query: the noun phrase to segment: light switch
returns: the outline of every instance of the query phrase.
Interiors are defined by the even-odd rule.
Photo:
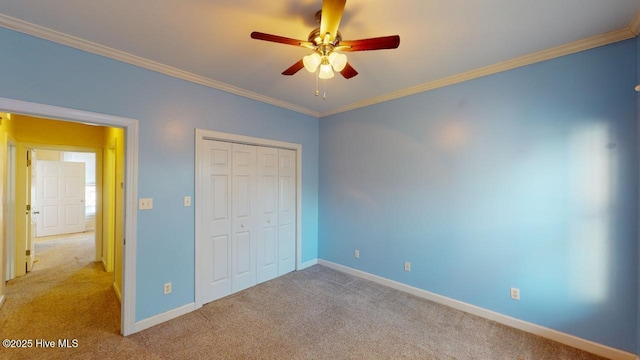
[[[153,209],[153,199],[151,198],[142,198],[140,199],[139,200],[139,210],[146,210]]]
[[[185,196],[184,199],[184,206],[187,207],[191,206],[191,197],[189,196]]]

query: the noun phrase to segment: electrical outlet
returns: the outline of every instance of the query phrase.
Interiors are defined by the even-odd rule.
[[[189,196],[184,196],[184,201],[183,199],[184,207],[190,207],[191,205],[191,197]]]
[[[356,249],[354,252],[354,256],[355,258],[359,258],[359,250]]]
[[[517,288],[511,287],[510,290],[510,295],[511,299],[516,300],[520,300],[520,290]]]
[[[170,282],[164,284],[164,294],[166,295],[171,293],[172,291],[172,283]]]
[[[411,270],[411,266],[410,262],[406,261],[404,263],[404,269],[406,272],[410,272]]]

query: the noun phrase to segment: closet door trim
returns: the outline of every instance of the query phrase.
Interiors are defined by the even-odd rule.
[[[202,192],[201,176],[199,162],[203,155],[204,147],[205,142],[211,140],[227,142],[292,150],[296,152],[296,233],[295,237],[296,255],[296,271],[302,267],[301,261],[302,257],[301,247],[302,237],[301,227],[302,221],[302,144],[292,143],[215,131],[203,129],[195,129],[195,194],[194,198],[195,206],[195,277],[194,281],[195,289],[195,308],[203,307],[203,299],[201,285],[202,280],[201,277],[203,266],[202,251],[202,246],[200,240],[205,233],[204,225],[201,220],[201,216],[203,212],[202,204],[198,201],[199,196]]]

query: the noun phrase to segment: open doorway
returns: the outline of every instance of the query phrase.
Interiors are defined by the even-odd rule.
[[[13,113],[7,130],[18,143],[18,162],[15,191],[18,204],[26,203],[25,216],[19,215],[16,223],[15,252],[6,256],[14,256],[14,277],[6,284],[7,304],[6,313],[18,309],[23,310],[36,304],[38,298],[47,297],[52,304],[70,302],[77,302],[70,291],[55,291],[60,288],[74,288],[76,284],[70,280],[101,284],[99,290],[89,286],[86,291],[91,291],[98,296],[105,296],[120,308],[122,281],[122,267],[114,268],[113,263],[121,264],[122,246],[116,234],[122,234],[123,220],[123,188],[116,189],[116,182],[109,182],[110,189],[104,189],[103,176],[119,179],[118,183],[123,183],[124,169],[104,168],[103,149],[120,138],[124,140],[124,130],[116,128],[74,123]],[[123,149],[113,149],[108,155],[123,157]],[[32,301],[23,304],[11,299],[11,295]],[[120,315],[115,306],[105,306],[113,311],[118,319]],[[116,221],[105,221],[106,214],[112,214]],[[104,202],[101,195],[106,192],[112,195]],[[96,271],[109,271],[108,278]],[[102,290],[106,283],[110,295]],[[104,222],[111,223],[109,228],[103,226]],[[51,286],[37,286],[45,282]],[[116,262],[114,256],[121,257]],[[67,321],[74,321],[71,316]]]
[[[93,255],[91,260],[103,263],[105,271],[113,272],[113,265],[109,269],[105,264],[109,261],[102,245],[103,232],[96,232],[96,226],[104,220],[98,217],[97,204],[104,186],[96,180],[102,178],[102,166],[98,166],[98,160],[102,160],[102,149],[55,148],[53,149],[45,147],[26,150],[31,154],[31,177],[27,177],[27,188],[31,188],[32,225],[35,229],[30,254],[33,261],[27,263],[27,272],[38,260],[38,245],[43,246],[53,240],[78,237],[73,235],[83,234],[82,238],[92,240],[83,247],[89,247]],[[100,210],[111,212],[114,203],[100,201],[106,208]],[[104,247],[113,247],[113,239],[107,239],[112,242]]]
[[[117,139],[102,138],[101,148],[113,151],[105,151],[103,155],[117,152],[111,145],[119,143],[122,154],[120,161],[112,160],[112,164],[121,164],[119,173],[114,176],[110,176],[112,188],[110,196],[104,196],[119,204],[122,210],[119,216],[115,214],[113,223],[106,221],[111,230],[119,226],[119,231],[111,231],[120,249],[114,249],[113,271],[120,272],[120,284],[116,294],[122,298],[120,322],[120,332],[125,335],[135,332],[135,227],[136,221],[135,202],[137,179],[137,152],[138,124],[136,120],[50,106],[0,98],[0,109],[12,114],[17,114],[15,120],[21,116],[33,118],[37,121],[57,121],[54,129],[43,127],[42,123],[28,127],[35,131],[42,131],[37,136],[42,136],[42,132],[54,133],[61,136],[68,133],[58,128],[61,124],[103,127],[109,131],[120,131],[123,135]],[[28,238],[30,226],[29,216],[23,216],[25,209],[29,210],[27,202],[31,189],[18,189],[22,184],[26,184],[27,172],[20,169],[26,169],[27,157],[20,154],[27,154],[27,149],[37,148],[33,144],[41,145],[41,141],[30,139],[24,140],[25,133],[9,126],[2,130],[10,132],[12,137],[16,139],[17,166],[16,187],[16,204],[15,239],[14,243],[16,256],[14,265],[15,276],[19,276],[24,263],[20,261],[27,253],[27,242],[19,240]],[[96,203],[96,233],[104,234],[106,230],[100,226],[105,223],[104,218],[108,216],[109,211],[99,214],[102,209],[106,209],[105,199],[97,198]],[[0,270],[6,270],[9,265],[5,256],[1,256]],[[0,286],[0,302],[5,299],[4,281]],[[95,254],[102,253],[103,247],[95,247]],[[3,249],[7,249],[5,242],[9,237],[3,235]],[[3,217],[4,234],[6,235],[6,217]],[[2,146],[6,153],[9,148],[6,141]],[[5,191],[8,187],[3,183]]]

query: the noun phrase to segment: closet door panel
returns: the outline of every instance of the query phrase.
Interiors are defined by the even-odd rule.
[[[257,233],[258,245],[257,263],[258,269],[258,283],[272,279],[278,276],[278,163],[278,149],[266,147],[257,147],[257,170],[258,192],[258,223],[259,229]]]
[[[233,179],[231,196],[233,217],[232,252],[233,256],[232,267],[232,292],[240,291],[256,284],[256,249],[257,245],[255,237],[256,229],[255,222],[257,218],[255,212],[257,194],[256,187],[256,146],[233,143],[232,148],[233,155],[232,164],[232,175]]]
[[[199,201],[203,202],[203,209],[202,220],[205,225],[206,232],[202,240],[203,262],[202,292],[203,304],[230,294],[232,290],[231,283],[231,241],[232,221],[230,192],[231,193],[232,151],[230,143],[214,141],[207,141],[204,156],[200,159],[201,177],[201,183],[204,184],[202,197]]]
[[[292,150],[278,149],[279,163],[278,175],[279,181],[279,188],[278,235],[278,276],[295,270],[296,230],[296,152]]]

